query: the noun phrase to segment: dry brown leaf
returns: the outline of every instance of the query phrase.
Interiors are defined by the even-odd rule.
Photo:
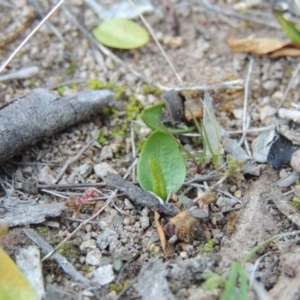
[[[300,55],[300,50],[299,46],[293,44],[291,45],[292,46],[288,45],[285,47],[276,51],[275,51],[268,56],[271,58],[276,58],[280,57],[287,56],[299,57]]]
[[[272,58],[276,58],[284,56],[300,56],[300,46],[293,43],[280,41],[280,40],[269,38],[256,38],[252,36],[245,39],[229,39],[227,42],[229,46],[233,51],[238,52],[244,52],[259,55],[267,55]]]
[[[165,233],[159,221],[160,215],[157,211],[154,211],[154,215],[155,223],[157,227],[157,231],[160,239],[161,244],[165,257],[167,257],[174,253],[174,249],[173,245],[169,243],[166,239]]]
[[[229,46],[230,47],[231,47],[233,51],[238,52],[248,52],[254,54],[261,55],[265,55],[271,52],[273,52],[283,47],[288,44],[287,42],[283,42],[279,40],[275,39],[267,38],[256,38],[252,36],[245,39],[229,39],[227,42]]]

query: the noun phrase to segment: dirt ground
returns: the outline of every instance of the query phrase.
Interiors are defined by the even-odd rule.
[[[18,225],[18,215],[1,244],[13,259],[18,251],[36,243],[22,229],[32,230],[53,247],[78,229],[58,250],[81,275],[68,272],[55,258],[48,258],[41,264],[45,291],[44,299],[219,299],[222,292],[221,287],[206,292],[203,273],[210,271],[220,275],[227,275],[232,262],[242,260],[256,246],[274,235],[299,229],[298,210],[290,205],[292,197],[297,196],[297,184],[287,188],[279,188],[273,183],[293,171],[289,166],[276,170],[266,163],[255,163],[259,175],[246,175],[244,180],[229,179],[216,191],[216,199],[227,198],[226,210],[219,202],[212,204],[210,216],[200,221],[205,237],[188,243],[178,242],[172,255],[166,259],[162,251],[152,210],[136,205],[124,193],[118,192],[111,203],[94,219],[77,229],[86,220],[101,208],[113,190],[103,183],[96,166],[106,163],[120,175],[124,175],[133,164],[132,140],[138,152],[141,141],[150,131],[135,124],[142,109],[160,101],[160,89],[143,81],[144,76],[166,87],[181,87],[175,75],[153,40],[138,50],[111,50],[124,64],[119,64],[110,56],[102,53],[94,46],[72,21],[70,14],[90,32],[101,20],[84,0],[64,2],[64,9],[58,9],[50,19],[56,31],[46,24],[32,37],[9,64],[3,74],[12,73],[22,68],[36,66],[39,70],[27,78],[5,80],[0,82],[0,104],[4,105],[36,88],[45,88],[61,96],[70,96],[87,89],[107,88],[120,95],[116,107],[108,106],[90,119],[47,138],[27,149],[0,166],[0,220],[5,217],[9,205],[26,211],[28,205],[65,204],[72,197],[79,197],[86,194],[90,187],[96,188],[96,200],[84,205],[75,217],[73,208],[60,206],[55,212],[39,212],[47,218],[37,223],[32,216],[26,224]],[[145,14],[146,19],[152,27],[185,86],[207,86],[235,80],[245,82],[250,60],[254,60],[249,82],[247,112],[251,119],[250,128],[259,128],[274,124],[275,109],[282,99],[298,62],[298,58],[284,57],[275,60],[233,52],[227,45],[228,38],[245,38],[251,35],[288,40],[272,13],[270,1],[211,1],[208,7],[206,1],[187,0],[161,1],[151,0],[155,10]],[[299,239],[295,236],[278,240],[264,247],[244,265],[250,281],[249,299],[299,299],[299,262]],[[39,22],[41,17],[30,0],[0,1],[0,59],[1,65]],[[211,95],[217,120],[226,131],[231,132],[242,129],[242,114],[245,92],[243,83],[235,86],[211,90]],[[195,165],[188,161],[187,182],[199,175],[214,175],[214,166],[208,163],[197,175]],[[185,184],[178,194],[184,194],[192,199],[203,186],[203,181],[196,181],[192,184]],[[298,74],[284,104],[287,108],[299,101]],[[64,171],[61,177],[53,184],[68,159],[74,156],[93,140],[98,140]],[[186,137],[183,142],[192,152],[200,149],[198,139]],[[47,14],[56,3],[39,0],[42,13]],[[252,131],[246,137],[251,146],[259,131]],[[143,76],[139,77],[125,68],[124,63]],[[239,140],[241,133],[233,133],[230,137]],[[174,23],[180,32],[174,37]],[[50,252],[42,249],[41,257]],[[128,180],[135,181],[130,172]],[[289,292],[281,292],[287,285]],[[102,1],[109,5],[115,1]],[[216,181],[206,181],[209,186]],[[99,282],[95,277],[99,271]],[[176,12],[177,22],[172,12]]]

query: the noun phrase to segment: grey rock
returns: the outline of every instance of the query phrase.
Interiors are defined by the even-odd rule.
[[[92,165],[86,164],[82,164],[84,165],[80,165],[78,169],[79,174],[84,178],[87,178],[91,173],[93,168]]]
[[[45,294],[43,279],[41,262],[39,249],[35,246],[29,246],[31,247],[19,249],[20,250],[16,257],[16,263],[25,276],[31,284],[35,291],[38,300],[42,299]]]
[[[113,158],[113,152],[111,147],[109,146],[104,146],[101,151],[100,155],[100,159],[103,160],[109,159]]]
[[[114,277],[113,268],[111,264],[107,264],[109,265],[102,266],[100,267],[94,272],[92,282],[96,284],[101,287],[102,286],[111,283],[114,279]]]
[[[272,90],[276,87],[278,86],[278,81],[276,80],[268,80],[263,83],[263,88],[266,90]]]
[[[87,254],[85,262],[90,265],[97,266],[99,267],[102,256],[101,251],[98,249],[94,249],[87,253]]]
[[[91,240],[84,241],[80,246],[80,250],[82,251],[86,251],[92,249],[96,249],[96,241],[93,239],[89,239]]]
[[[98,164],[94,166],[94,171],[97,176],[98,177],[102,179],[103,181],[106,176],[108,171],[109,172],[113,173],[117,174],[117,173],[108,163],[104,162],[99,164]]]
[[[220,208],[222,212],[232,208],[232,207],[238,203],[237,199],[231,198],[229,198],[221,196],[222,197],[219,197],[216,203],[219,208]]]
[[[149,227],[150,223],[149,217],[147,216],[141,216],[140,221],[140,225],[142,229],[145,229]]]
[[[97,241],[97,246],[102,250],[106,249],[109,246],[112,239],[118,236],[117,232],[108,228],[102,233],[102,234],[98,236]]]
[[[132,203],[131,203],[129,199],[125,198],[124,203],[126,208],[131,210],[135,209],[135,208]]]

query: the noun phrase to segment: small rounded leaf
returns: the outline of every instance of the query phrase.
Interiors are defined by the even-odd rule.
[[[143,46],[149,42],[149,36],[147,31],[143,28],[137,24],[132,21],[125,19],[117,19],[110,19],[103,22],[97,27],[92,31],[96,39],[103,44],[110,47],[120,49],[135,49]]]
[[[159,196],[165,200],[167,195],[170,191],[176,193],[181,188],[186,176],[186,168],[184,159],[179,149],[177,144],[172,137],[165,133],[157,131],[154,131],[147,139],[141,152],[137,168],[137,173],[139,184],[144,191],[151,191],[155,193],[159,192],[158,196]]]

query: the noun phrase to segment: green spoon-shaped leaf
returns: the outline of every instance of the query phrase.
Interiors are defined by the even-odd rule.
[[[159,103],[157,104],[147,108],[142,111],[141,117],[143,121],[149,128],[163,132],[166,132],[166,127],[162,125],[162,123],[160,120],[161,115],[163,110],[165,106],[165,103]],[[190,127],[186,129],[184,128],[175,128],[167,127],[167,129],[170,133],[174,134],[179,133],[184,133],[189,132],[194,130],[196,128],[193,126]]]
[[[145,191],[152,191],[164,200],[166,199],[168,194],[170,191],[176,193],[181,187],[186,177],[186,168],[184,159],[174,139],[164,132],[154,131],[147,139],[141,152],[137,168],[137,175],[140,186]]]
[[[97,27],[92,31],[93,34],[98,41],[105,45],[113,48],[124,49],[135,49],[143,46],[149,42],[149,36],[147,31],[143,28],[132,21],[125,19],[110,19],[103,22]]]

